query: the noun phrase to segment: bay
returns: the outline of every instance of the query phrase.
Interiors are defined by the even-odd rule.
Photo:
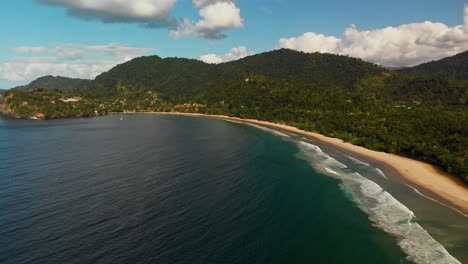
[[[397,244],[397,240],[372,224],[367,214],[340,188],[340,181],[314,170],[295,143],[253,127],[223,121],[200,118],[151,115],[130,115],[121,120],[118,116],[84,119],[43,121],[0,119],[0,263],[293,263],[410,263]]]

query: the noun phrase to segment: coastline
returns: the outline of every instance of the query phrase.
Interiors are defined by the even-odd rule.
[[[176,115],[204,117],[232,121],[248,123],[281,130],[294,134],[317,140],[349,152],[364,156],[381,164],[395,172],[405,183],[417,189],[422,193],[446,205],[454,208],[458,210],[463,214],[468,215],[468,189],[463,183],[447,173],[441,171],[434,166],[423,162],[400,156],[393,154],[382,152],[372,150],[346,142],[340,139],[328,137],[314,132],[310,132],[291,126],[253,119],[245,119],[220,115],[211,115],[195,113],[161,112],[147,112],[138,114],[155,114]]]

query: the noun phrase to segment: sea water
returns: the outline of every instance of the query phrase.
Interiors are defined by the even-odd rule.
[[[285,263],[458,263],[465,256],[462,249],[466,244],[466,223],[458,213],[444,206],[434,207],[446,217],[445,222],[422,209],[430,200],[392,179],[392,175],[367,161],[305,139],[274,130],[261,130],[251,126],[203,118],[154,115],[131,115],[122,120],[117,116],[83,119],[41,121],[0,119],[0,263]]]

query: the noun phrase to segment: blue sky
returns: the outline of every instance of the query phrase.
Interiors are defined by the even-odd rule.
[[[0,27],[0,82],[0,89],[26,83],[42,75],[48,74],[72,77],[91,78],[113,66],[137,56],[154,54],[164,57],[184,57],[200,59],[210,63],[217,63],[240,58],[247,55],[283,47],[310,52],[326,52],[351,55],[386,66],[407,66],[455,54],[468,49],[468,9],[464,0],[358,1],[340,0],[317,1],[279,0],[133,0],[124,1],[112,0],[100,0],[102,4],[95,4],[90,0],[6,0],[1,2],[2,20]]]

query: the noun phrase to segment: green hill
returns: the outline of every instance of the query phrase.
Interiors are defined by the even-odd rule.
[[[146,90],[157,91],[172,97],[182,97],[196,94],[196,90],[204,88],[215,83],[212,69],[214,65],[209,65],[197,60],[178,58],[172,58],[162,59],[157,56],[151,56],[147,57],[140,57],[115,67],[109,71],[97,76],[94,82],[94,86],[89,86],[86,91],[103,95],[114,95],[118,93],[115,85],[120,84],[137,89],[142,88]]]
[[[253,76],[262,76],[277,79],[287,80],[302,88],[326,87],[335,88],[352,89],[352,85],[365,76],[382,72],[384,69],[357,59],[336,55],[315,53],[311,54],[284,49],[251,56],[237,61],[217,65],[207,64],[197,60],[178,58],[170,58],[162,59],[158,56],[142,57],[117,66],[109,71],[98,76],[95,81],[95,87],[90,86],[88,90],[93,88],[99,93],[113,94],[117,91],[112,89],[119,83],[127,86],[143,88],[156,91],[172,99],[179,98],[183,100],[202,94],[218,91],[226,84]]]
[[[90,83],[90,80],[70,78],[58,76],[45,76],[37,79],[33,81],[27,85],[16,87],[16,89],[27,91],[32,91],[40,89],[47,90],[57,90],[65,92],[73,91]]]
[[[4,104],[11,114],[22,112],[32,115],[36,108],[45,113],[45,117],[86,115],[93,113],[132,111],[174,111],[219,114],[284,123],[345,140],[372,149],[410,157],[434,164],[468,182],[468,110],[467,106],[468,83],[437,77],[401,74],[355,58],[328,54],[310,54],[284,49],[255,55],[236,61],[215,65],[195,60],[179,58],[141,57],[119,65],[86,84],[78,87],[73,93],[54,94],[55,98],[78,96],[82,99],[83,104],[74,108],[63,108],[63,112],[49,101],[51,95],[40,93],[23,94],[15,97],[15,90],[9,92]]]
[[[403,69],[399,70],[400,73],[416,75],[423,76],[434,76],[452,80],[461,80],[468,81],[468,51],[437,61],[434,61],[422,64],[418,66]]]

